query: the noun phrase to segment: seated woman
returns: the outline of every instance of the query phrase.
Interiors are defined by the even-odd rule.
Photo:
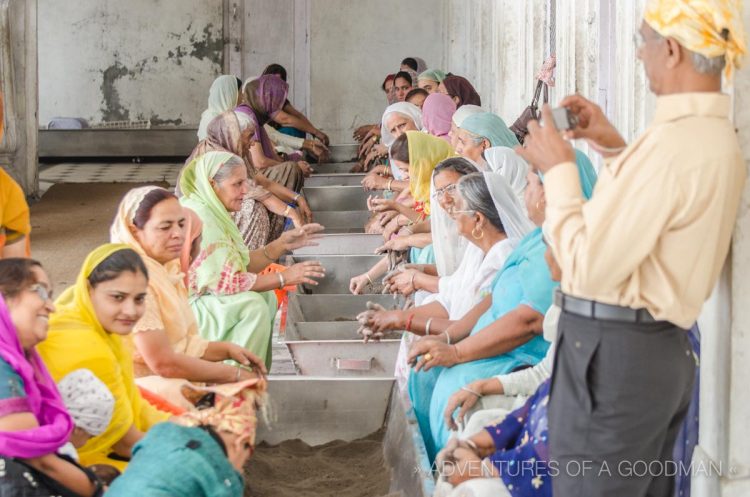
[[[490,376],[507,373],[519,368],[536,365],[545,355],[548,345],[540,335],[544,316],[550,306],[557,283],[553,281],[544,257],[545,250],[540,227],[527,235],[514,250],[493,282],[491,293],[458,321],[450,324],[443,335],[423,338],[414,343],[408,359],[416,365],[409,379],[409,392],[431,459],[448,439],[449,432],[443,416],[449,397],[457,390],[473,381]],[[539,227],[543,221],[542,203],[533,194],[534,173],[529,173],[525,200],[528,212],[538,217],[531,221]],[[596,177],[593,168],[589,162],[578,165],[583,188],[593,188],[591,177]],[[460,217],[465,215],[463,207],[456,211]],[[441,325],[440,321],[434,321],[433,325]]]
[[[304,283],[316,285],[314,278],[323,278],[325,271],[318,262],[311,261],[295,264],[281,273],[258,275],[267,265],[277,260],[285,251],[313,244],[318,232],[324,229],[319,225],[306,225],[301,228],[285,232],[282,237],[261,249],[249,252],[229,212],[238,211],[247,192],[247,169],[242,158],[227,152],[209,152],[197,158],[184,169],[179,183],[183,196],[179,201],[198,215],[203,223],[200,250],[189,270],[190,304],[195,315],[201,337],[213,341],[230,341],[252,352],[264,360],[270,369],[271,357],[270,344],[273,320],[276,312],[276,298],[271,290]]]
[[[30,257],[30,245],[29,236],[31,229],[29,208],[23,190],[16,182],[4,169],[0,167],[0,258],[21,257]],[[4,104],[2,92],[0,94],[0,140],[2,140],[4,128]]]
[[[400,70],[405,71],[409,70],[417,73],[418,74],[423,72],[427,70],[427,64],[422,58],[418,57],[406,57],[401,61]]]
[[[103,488],[91,472],[80,467],[71,459],[57,454],[68,442],[74,426],[54,382],[36,350],[37,345],[46,338],[48,327],[48,319],[55,309],[51,301],[51,285],[48,277],[38,262],[30,259],[8,258],[0,261],[0,465],[2,472],[0,479],[0,495],[11,497],[64,495],[69,496],[100,496]]]
[[[207,138],[208,126],[213,119],[223,112],[234,108],[240,104],[240,89],[242,85],[242,81],[231,75],[221,75],[215,79],[210,88],[207,104],[207,108],[202,112],[197,134],[199,142]]]
[[[231,342],[209,341],[200,336],[197,323],[188,302],[188,293],[180,274],[180,255],[185,242],[185,210],[173,194],[160,187],[147,186],[130,190],[122,200],[110,231],[110,238],[113,243],[125,243],[138,253],[144,261],[149,273],[148,291],[145,303],[145,313],[135,326],[129,338],[134,346],[134,369],[138,385],[177,405],[183,400],[178,388],[186,381],[208,383],[226,383],[253,378],[266,372],[264,361],[251,352]],[[248,369],[232,366],[225,360],[232,360]]]
[[[126,466],[133,446],[153,424],[166,420],[169,415],[156,409],[143,400],[134,381],[132,355],[122,338],[129,335],[144,312],[148,281],[148,272],[140,256],[125,244],[106,244],[97,248],[87,256],[73,286],[68,288],[56,301],[57,310],[51,318],[49,337],[37,347],[52,376],[58,381],[76,369],[88,369],[107,386],[116,401],[112,419],[103,433],[88,440],[78,451],[83,465],[106,464],[122,469]]]
[[[409,189],[404,191],[397,199],[374,198],[369,201],[370,211],[384,214],[393,210],[394,214],[385,229],[384,238],[389,241],[391,236],[406,227],[406,232],[410,231],[408,227],[416,222],[426,220],[430,213],[430,186],[432,173],[437,164],[454,155],[451,147],[444,141],[419,131],[407,131],[395,140],[391,148],[391,161],[409,181]],[[431,244],[431,237],[429,232],[411,236],[400,248],[386,247],[400,251],[410,249],[409,259],[412,263],[423,264],[434,264],[434,254]],[[365,273],[350,279],[350,292],[359,294],[367,283],[371,284],[373,279],[384,275],[389,267],[387,256]]]
[[[440,93],[435,93],[426,98],[422,111],[423,117],[424,130],[430,134],[446,141],[450,143],[449,135],[451,128],[453,114],[456,112],[456,106],[453,100],[449,97]]]
[[[361,144],[370,139],[374,134],[376,139],[379,135],[380,129],[380,124],[366,124],[356,128],[352,136],[355,141]],[[395,98],[395,93],[393,90],[395,74],[388,74],[381,85],[381,88],[385,95],[387,105],[391,105],[397,102]]]
[[[511,149],[520,144],[515,135],[506,125],[502,118],[492,113],[485,112],[472,115],[465,119],[460,126],[457,135],[456,152],[474,162],[481,171],[490,169],[483,155],[484,151],[492,147],[506,147]]]
[[[249,193],[243,201],[242,208],[232,216],[239,229],[246,244],[250,250],[255,250],[278,238],[283,231],[287,217],[297,228],[311,220],[312,214],[303,195],[267,178],[263,174],[259,174],[253,165],[249,151],[255,129],[253,123],[245,114],[234,111],[227,111],[219,115],[209,124],[206,139],[199,143],[185,163],[186,166],[199,156],[211,151],[228,151],[243,158],[247,168],[250,186]],[[291,205],[298,205],[296,209]]]
[[[132,460],[127,471],[117,479],[107,492],[107,497],[158,497],[167,495],[177,497],[242,497],[244,490],[243,469],[254,451],[258,412],[263,408],[266,385],[265,380],[250,380],[202,390],[209,395],[200,399],[198,407],[168,422],[157,425],[135,446]],[[179,475],[175,474],[172,468],[179,468]]]
[[[456,111],[452,116],[451,129],[448,135],[451,144],[455,149],[458,144],[457,140],[458,138],[458,130],[465,119],[472,115],[487,112],[479,106],[473,105],[464,105],[459,108]]]
[[[243,95],[243,103],[234,110],[249,117],[254,127],[253,142],[250,148],[250,153],[253,165],[269,179],[275,181],[296,192],[300,191],[304,182],[304,176],[308,176],[313,172],[310,166],[306,161],[285,162],[278,156],[264,127],[281,112],[288,94],[288,84],[275,75],[266,75],[250,81],[245,84]]]
[[[439,91],[439,86],[448,75],[443,71],[438,69],[429,69],[418,74],[417,84],[419,88],[424,90],[431,94]]]
[[[305,138],[305,134],[309,133],[318,139],[325,148],[329,143],[329,137],[319,129],[314,126],[305,115],[292,106],[288,99],[285,102],[281,112],[274,117],[274,121],[278,126],[278,132],[300,138]],[[261,75],[275,75],[287,83],[287,72],[285,68],[279,64],[274,63],[267,66]]]
[[[405,101],[414,105],[421,109],[422,109],[424,102],[429,95],[427,91],[420,88],[412,88],[406,96]]]
[[[230,75],[220,75],[212,84],[209,93],[207,109],[202,113],[197,136],[200,141],[205,140],[208,133],[208,127],[212,120],[222,113],[234,109],[241,104],[242,97],[241,90],[243,83],[240,79]],[[290,154],[298,150],[305,150],[317,156],[325,155],[327,148],[320,141],[301,139],[279,133],[269,126],[265,129],[274,135],[269,136],[277,148]]]
[[[21,257],[30,257],[30,251],[29,236],[31,229],[29,208],[23,190],[7,172],[0,168],[0,258]],[[0,130],[0,139],[3,134]]]
[[[368,165],[377,159],[387,157],[390,149],[396,139],[407,131],[418,131],[422,129],[422,111],[416,106],[406,102],[399,102],[386,108],[382,118],[380,139],[381,144],[373,144],[365,160],[365,165]],[[409,187],[407,182],[402,178],[399,170],[392,163],[371,168],[362,183],[366,190],[373,190],[382,189],[400,192]],[[363,151],[369,150],[366,146]]]
[[[397,102],[404,102],[407,94],[413,87],[415,80],[409,72],[404,70],[402,70],[395,74],[393,90]]]
[[[474,173],[460,178],[455,189],[460,203],[465,204],[466,209],[475,213],[472,217],[458,216],[458,231],[468,245],[459,267],[452,275],[439,278],[438,291],[429,302],[417,307],[402,311],[368,312],[366,326],[376,333],[383,333],[393,330],[407,330],[402,343],[406,346],[413,342],[415,335],[444,335],[450,323],[461,318],[482,300],[496,275],[516,245],[533,227],[503,177],[496,173]],[[404,350],[397,363],[397,378],[407,379],[409,372],[406,363],[408,350]],[[443,183],[443,178],[436,174],[435,184]]]
[[[460,76],[450,75],[445,78],[437,90],[451,97],[456,104],[457,108],[461,107],[468,104],[481,106],[481,99],[471,83],[465,78]]]

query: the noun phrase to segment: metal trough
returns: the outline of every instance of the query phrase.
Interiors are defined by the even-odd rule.
[[[315,173],[313,177],[317,174],[337,174],[350,173],[351,171],[357,164],[356,162],[331,162],[327,163],[311,164]]]
[[[324,186],[361,186],[361,183],[365,176],[365,174],[315,174],[305,180],[305,188]]]
[[[356,161],[359,145],[355,143],[353,144],[345,144],[331,145],[329,146],[330,154],[329,161],[336,163]]]
[[[271,427],[259,424],[256,441],[277,444],[287,440],[300,439],[311,445],[318,445],[337,440],[351,441],[368,435],[385,427],[383,447],[384,460],[391,480],[390,493],[407,497],[430,497],[434,491],[434,483],[424,445],[408,399],[398,391],[393,379],[381,378],[317,378],[288,376],[284,377],[270,377],[268,387]]]
[[[367,203],[368,193],[359,185],[354,186],[334,186],[304,187],[304,194],[310,208],[314,213],[319,213],[322,211],[348,211],[367,210]]]
[[[396,361],[400,344],[400,336],[393,334],[390,338],[375,342],[365,344],[357,334],[358,322],[308,322],[293,324],[286,329],[284,342],[288,348],[299,374],[307,376],[362,377],[383,377],[390,378],[394,376]]]
[[[306,261],[315,260],[320,262],[326,270],[326,276],[320,280],[317,286],[300,285],[300,292],[308,294],[344,294],[349,292],[350,279],[365,272],[384,257],[379,255],[293,255],[287,257],[287,265]],[[383,289],[370,285],[366,288],[368,293],[378,293]]]
[[[358,314],[365,310],[367,301],[378,303],[387,309],[400,309],[403,305],[403,299],[381,294],[371,295],[353,295],[349,294],[329,295],[306,295],[292,292],[289,296],[287,319],[287,325],[305,322],[338,322],[355,321]]]
[[[384,243],[382,235],[372,234],[357,233],[355,234],[330,234],[324,235],[322,239],[318,240],[318,245],[294,250],[294,255],[322,255],[371,254]]]
[[[364,227],[371,217],[371,212],[364,210],[356,210],[352,211],[321,211],[312,213],[314,222],[319,223],[325,227],[325,233],[329,234],[354,233],[364,234]]]

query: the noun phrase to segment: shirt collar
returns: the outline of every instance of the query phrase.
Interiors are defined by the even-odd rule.
[[[731,103],[729,95],[716,92],[697,92],[693,93],[681,93],[662,96],[658,97],[656,103],[656,107],[653,124],[664,123],[691,116],[729,118]]]

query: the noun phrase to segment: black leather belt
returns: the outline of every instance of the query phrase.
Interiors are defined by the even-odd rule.
[[[656,322],[652,315],[645,309],[634,309],[601,303],[595,301],[579,298],[564,294],[558,289],[555,293],[555,303],[564,311],[583,317],[599,320],[638,323],[652,323]]]

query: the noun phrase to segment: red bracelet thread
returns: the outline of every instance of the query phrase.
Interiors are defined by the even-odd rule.
[[[414,317],[414,314],[410,314],[407,320],[405,330],[410,332],[411,331],[411,327],[412,321]]]

